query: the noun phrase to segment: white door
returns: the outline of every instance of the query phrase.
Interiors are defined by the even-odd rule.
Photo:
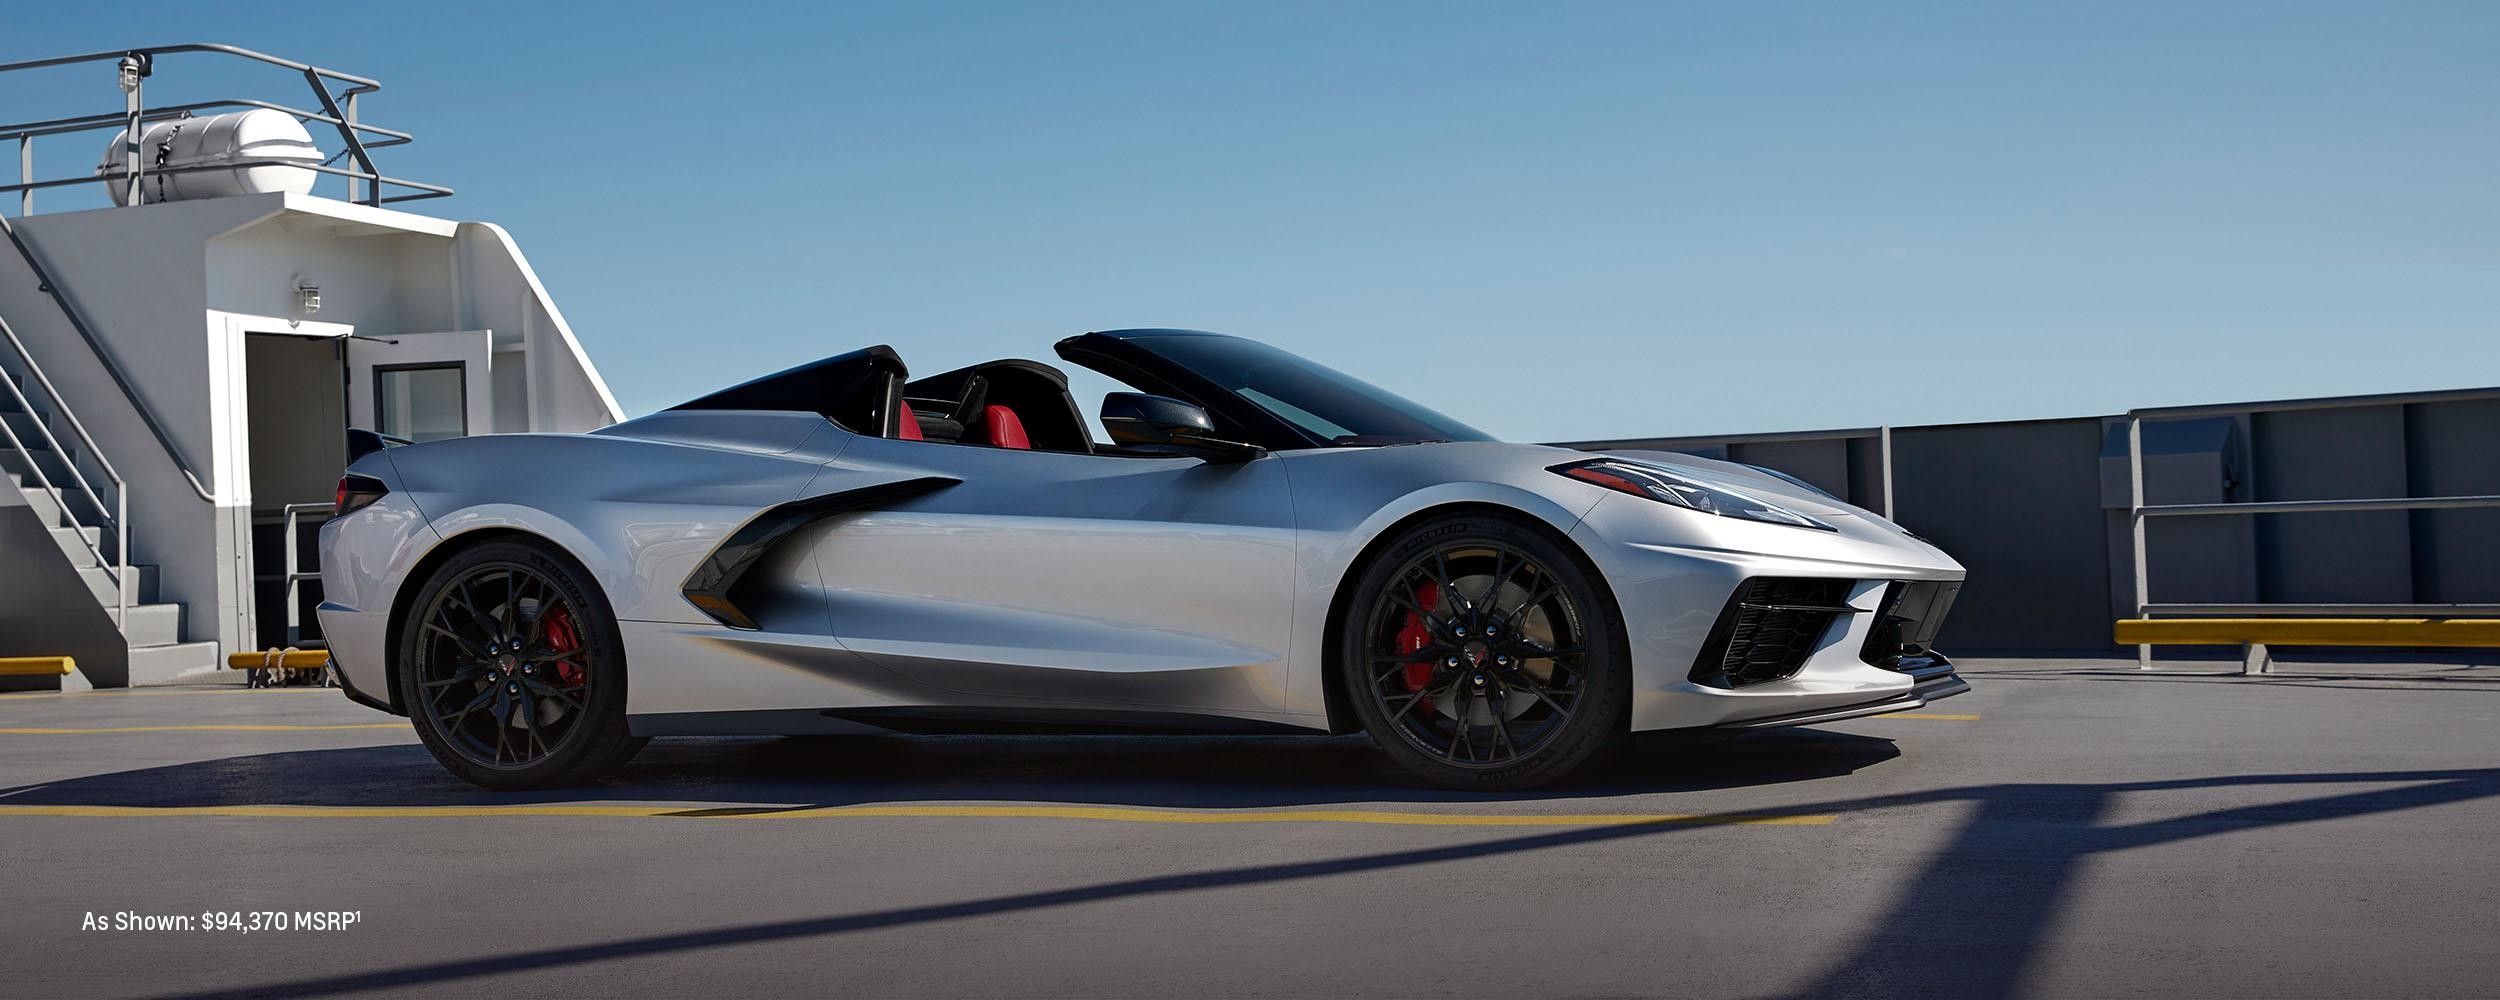
[[[490,330],[355,337],[348,342],[348,425],[415,442],[492,432],[493,425],[490,367],[493,358]]]

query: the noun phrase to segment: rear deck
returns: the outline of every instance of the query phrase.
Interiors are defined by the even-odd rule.
[[[2233,663],[2143,673],[2121,660],[1976,660],[1962,670],[1977,690],[1932,711],[1703,741],[1657,741],[1584,781],[1526,796],[1461,795],[1416,789],[1360,742],[1334,739],[998,738],[660,741],[609,784],[518,797],[478,792],[442,774],[402,726],[320,689],[142,691],[0,697],[0,827],[7,837],[12,994],[263,993],[761,994],[965,995],[998,991],[1037,996],[1536,995],[2367,996],[2487,993],[2499,970],[2500,675],[2487,667],[2279,664],[2275,674],[2242,678]],[[208,910],[358,910],[343,931],[80,932],[84,914],[193,914]]]

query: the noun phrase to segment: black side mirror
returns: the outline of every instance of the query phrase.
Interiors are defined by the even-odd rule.
[[[1210,462],[1236,462],[1265,456],[1267,450],[1250,444],[1213,438],[1214,425],[1206,409],[1178,399],[1137,393],[1107,393],[1100,409],[1100,419],[1115,444],[1140,450],[1165,451],[1197,457]]]

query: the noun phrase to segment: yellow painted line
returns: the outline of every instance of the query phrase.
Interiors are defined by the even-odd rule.
[[[815,818],[853,816],[1040,818],[1152,823],[1275,823],[1298,822],[1439,826],[1598,826],[1664,824],[1729,825],[1829,825],[1834,816],[1786,816],[1683,814],[1471,814],[1329,810],[1234,811],[1185,811],[1075,806],[1002,807],[993,806],[859,806],[767,811],[714,812],[722,818]]]
[[[335,688],[297,687],[253,689],[236,686],[221,686],[190,689],[117,689],[76,692],[33,692],[0,694],[0,700],[45,699],[174,695],[212,695],[323,694],[343,698],[341,691]]]
[[[1075,819],[1113,822],[1211,824],[1312,822],[1350,824],[1497,827],[1585,827],[1670,824],[1695,825],[1825,826],[1835,822],[1834,815],[1658,814],[1473,814],[1328,810],[1296,811],[1189,811],[1087,806],[965,806],[709,807],[561,804],[498,806],[318,806],[264,805],[188,806],[0,805],[0,816],[108,817],[411,818],[607,817],[705,819],[824,819],[870,817]]]
[[[2321,619],[2182,618],[2178,619],[2127,619],[2114,622],[2113,639],[2119,645],[2161,644],[2237,645],[2252,642],[2277,645],[2472,647],[2500,646],[2500,619],[2373,618]]]
[[[1871,719],[1902,719],[1944,721],[1977,721],[1982,717],[1976,714],[1956,714],[1901,712],[1867,717]]]
[[[15,735],[62,735],[208,731],[267,732],[385,729],[408,729],[408,723],[369,723],[361,724],[299,725],[277,724],[210,724],[80,728],[18,727],[0,728],[0,734]]]

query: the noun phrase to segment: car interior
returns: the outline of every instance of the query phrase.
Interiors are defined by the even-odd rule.
[[[1097,450],[1063,374],[1058,368],[1029,360],[1007,359],[985,362],[903,384],[892,436],[904,439],[1015,449],[1090,454]]]
[[[678,410],[797,410],[814,412],[854,433],[904,440],[1015,450],[1113,456],[1170,457],[1170,451],[1097,443],[1061,369],[1025,358],[994,360],[915,380],[892,348],[880,345],[784,370],[670,408]]]

